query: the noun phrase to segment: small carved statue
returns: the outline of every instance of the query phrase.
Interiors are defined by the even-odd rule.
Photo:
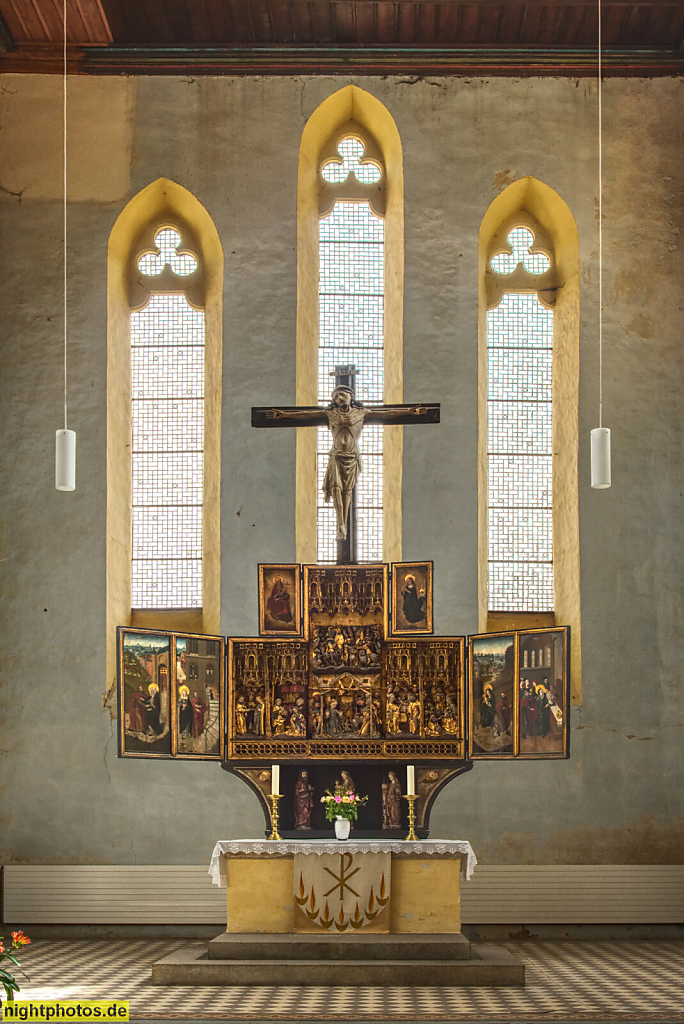
[[[344,787],[345,791],[348,792],[356,793],[355,783],[347,770],[341,770],[341,779],[337,781],[336,785]]]
[[[290,720],[290,730],[292,735],[300,737],[306,737],[306,719],[299,706],[296,706],[292,712]]]
[[[242,695],[237,700],[235,709],[236,719],[236,734],[243,735],[247,733],[247,719],[248,707]]]
[[[295,787],[294,798],[294,808],[295,828],[299,830],[306,830],[311,829],[311,817],[313,806],[313,797],[314,787],[309,783],[308,771],[304,769],[301,771]]]
[[[400,730],[399,718],[400,714],[400,709],[393,691],[388,691],[386,701],[386,711],[387,731],[389,735],[396,735]]]
[[[283,735],[285,731],[287,719],[287,715],[284,707],[283,707],[281,698],[277,698],[272,711],[272,727],[274,735]]]
[[[409,723],[409,731],[411,735],[417,735],[420,730],[420,716],[421,708],[419,698],[415,691],[413,691],[407,708]]]
[[[265,733],[265,723],[266,707],[264,698],[260,693],[256,697],[256,705],[252,712],[253,730],[257,736],[263,736]]]
[[[382,784],[382,794],[383,808],[382,829],[388,829],[400,828],[401,816],[401,796],[402,798],[401,785],[395,771],[389,771],[388,776],[388,780]]]

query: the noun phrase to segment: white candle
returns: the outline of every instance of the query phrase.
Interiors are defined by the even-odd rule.
[[[415,767],[412,765],[407,765],[407,795],[411,796],[415,795]]]
[[[280,766],[277,764],[273,764],[272,767],[271,787],[271,791],[272,795],[279,795],[280,773]]]

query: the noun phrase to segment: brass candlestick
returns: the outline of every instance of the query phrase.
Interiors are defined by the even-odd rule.
[[[278,802],[281,798],[282,794],[270,794],[269,799],[271,803],[271,833],[267,838],[270,840],[281,840],[282,838],[278,831]]]
[[[419,841],[420,837],[415,833],[415,810],[414,805],[417,798],[417,794],[408,794],[404,797],[407,799],[409,806],[409,830],[408,834],[405,838],[405,841]]]

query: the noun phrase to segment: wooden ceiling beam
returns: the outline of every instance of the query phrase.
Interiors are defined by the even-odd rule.
[[[70,73],[92,74],[191,75],[326,74],[488,76],[547,76],[596,77],[596,52],[590,48],[515,46],[353,46],[272,44],[264,46],[194,48],[172,47],[89,47],[69,54]],[[602,61],[605,76],[628,76],[681,75],[684,71],[684,58],[673,48],[607,48]],[[13,52],[0,55],[0,71],[61,73],[61,48],[44,44],[40,46],[15,46]]]
[[[527,0],[353,0],[355,4],[368,5],[382,3],[421,5],[433,4],[444,5],[457,5],[465,7],[528,7]],[[605,18],[607,10],[614,8],[636,7],[651,8],[675,8],[680,6],[681,0],[617,0],[603,0],[602,6]],[[554,8],[559,7],[563,8],[574,7],[597,9],[597,0],[540,0],[535,6]],[[347,3],[351,0],[317,0],[318,3],[331,5]],[[289,0],[294,4],[308,5],[312,0]]]

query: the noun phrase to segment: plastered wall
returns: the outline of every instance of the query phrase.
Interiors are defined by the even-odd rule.
[[[295,402],[296,180],[299,139],[308,115],[347,78],[70,79],[70,424],[78,433],[77,491],[69,495],[54,490],[54,431],[61,426],[61,83],[58,78],[8,75],[0,78],[0,308],[2,409],[0,555],[3,658],[0,679],[0,862],[202,863],[218,838],[261,835],[262,815],[247,788],[213,764],[117,759],[115,724],[101,700],[105,690],[106,252],[110,228],[130,197],[162,175],[194,193],[214,219],[225,253],[222,461],[222,631],[239,636],[257,632],[256,563],[294,559],[294,432],[251,430],[250,406]],[[682,439],[681,80],[607,80],[604,91],[605,423],[613,429],[613,489],[595,493],[589,487],[589,430],[597,424],[597,171],[595,82],[560,80],[356,79],[389,108],[404,146],[405,219],[404,401],[441,401],[442,426],[404,431],[403,556],[435,561],[435,631],[466,634],[477,630],[477,250],[480,219],[497,193],[517,177],[533,174],[561,194],[577,221],[581,247],[580,496],[583,704],[572,711],[570,761],[479,764],[440,795],[431,819],[434,836],[469,838],[481,860],[500,863],[675,862],[682,857]]]

